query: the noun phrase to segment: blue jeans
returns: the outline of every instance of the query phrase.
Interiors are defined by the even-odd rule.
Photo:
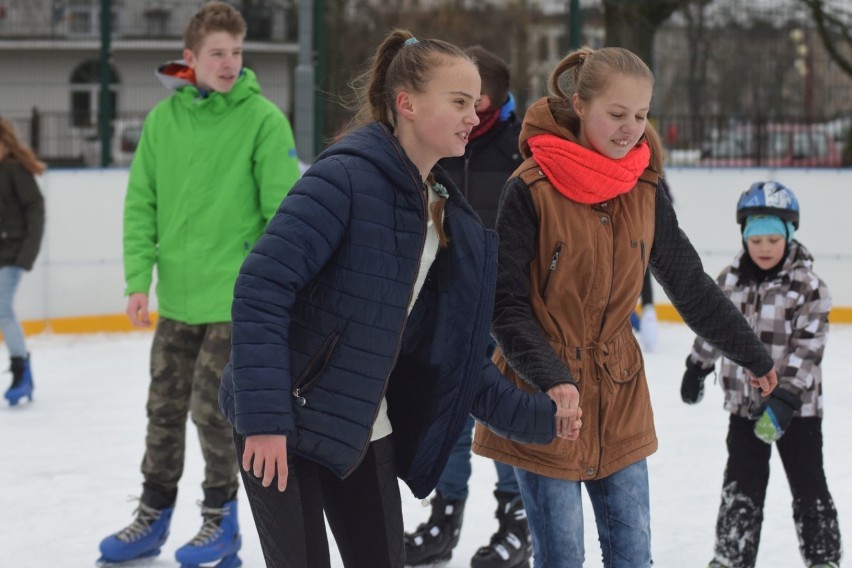
[[[22,267],[12,266],[2,266],[0,270],[0,325],[10,357],[27,357],[27,352],[24,337],[21,327],[16,318],[13,307],[14,299],[21,277],[24,271]]]
[[[471,448],[472,432],[475,421],[470,415],[455,445],[451,451],[448,461],[437,484],[437,489],[446,499],[455,500],[465,500],[468,496],[468,482],[471,475]],[[494,461],[498,478],[495,490],[515,495],[520,494],[514,468],[498,461]]]
[[[604,568],[644,568],[652,566],[648,477],[646,460],[641,460],[603,479],[581,482],[550,478],[515,468],[532,536],[534,564],[535,568],[582,568],[585,558],[581,484],[584,484],[594,509]]]

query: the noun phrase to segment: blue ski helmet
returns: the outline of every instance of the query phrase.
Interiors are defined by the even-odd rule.
[[[799,226],[799,205],[797,199],[792,191],[781,183],[773,181],[753,183],[749,189],[741,194],[737,204],[736,217],[738,223],[743,227],[748,217],[758,215],[773,215],[791,223],[796,230]]]

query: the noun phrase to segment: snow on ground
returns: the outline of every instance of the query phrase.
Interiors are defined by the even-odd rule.
[[[35,403],[12,408],[0,403],[0,565],[18,568],[93,567],[101,538],[129,523],[135,504],[127,498],[140,493],[139,465],[143,451],[150,332],[136,333],[89,335],[42,335],[29,338],[36,384]],[[709,385],[705,399],[699,406],[686,406],[679,399],[679,384],[692,336],[684,325],[662,323],[658,351],[645,355],[661,447],[649,460],[651,484],[653,546],[656,567],[704,566],[711,556],[716,511],[726,455],[724,444],[727,415],[721,408],[722,394],[718,385]],[[832,329],[824,364],[826,411],[824,426],[826,471],[848,549],[852,537],[852,441],[848,428],[852,397],[852,327],[836,325]],[[758,566],[801,567],[791,515],[791,500],[780,462],[774,455]],[[493,496],[494,468],[486,459],[474,457],[471,492],[460,542],[449,567],[467,567],[476,549],[487,542],[496,525]],[[199,507],[202,462],[193,426],[189,428],[187,461],[170,538],[160,557],[143,564],[152,567],[175,567],[173,551],[193,536],[200,526]],[[244,535],[242,557],[247,568],[264,566],[250,512],[242,495],[240,516]],[[586,567],[602,566],[591,509],[586,502]],[[428,510],[402,486],[405,521],[409,531],[428,516]]]

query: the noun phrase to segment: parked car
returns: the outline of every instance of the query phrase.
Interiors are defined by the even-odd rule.
[[[143,119],[139,118],[128,118],[113,120],[113,132],[111,150],[112,166],[126,167],[131,163],[141,136],[143,123]],[[86,138],[86,142],[84,146],[84,160],[87,165],[98,167],[101,162],[100,140],[96,132]]]
[[[820,125],[767,124],[763,125],[745,125],[735,126],[723,131],[705,144],[699,166],[717,166],[740,167],[756,166],[773,167],[841,167],[842,161],[841,152],[828,130]]]

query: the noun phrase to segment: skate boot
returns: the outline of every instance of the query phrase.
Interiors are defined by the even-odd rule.
[[[173,507],[158,509],[149,506],[140,500],[139,504],[135,512],[136,518],[130,525],[118,532],[103,539],[100,544],[101,557],[96,561],[101,565],[106,565],[125,562],[158,555],[169,534],[169,529]]]
[[[217,568],[235,568],[243,565],[237,554],[241,547],[241,538],[239,527],[237,501],[233,500],[225,503],[221,508],[210,507],[199,501],[202,513],[203,523],[199,533],[191,540],[175,552],[175,558],[182,568],[197,568],[205,564],[211,564]]]
[[[31,403],[34,388],[29,356],[25,357],[11,357],[11,370],[13,377],[13,381],[10,387],[6,391],[4,395],[11,407],[17,405],[21,398],[28,398]]]
[[[524,506],[520,495],[496,491],[494,494],[498,502],[496,513],[499,524],[498,530],[492,536],[489,544],[478,549],[471,561],[471,568],[529,568],[532,551],[531,538]]]
[[[419,525],[413,534],[405,533],[406,566],[420,566],[449,561],[452,556],[452,551],[458,544],[463,517],[465,501],[461,500],[445,500],[439,491],[431,501],[432,510],[429,520]]]

